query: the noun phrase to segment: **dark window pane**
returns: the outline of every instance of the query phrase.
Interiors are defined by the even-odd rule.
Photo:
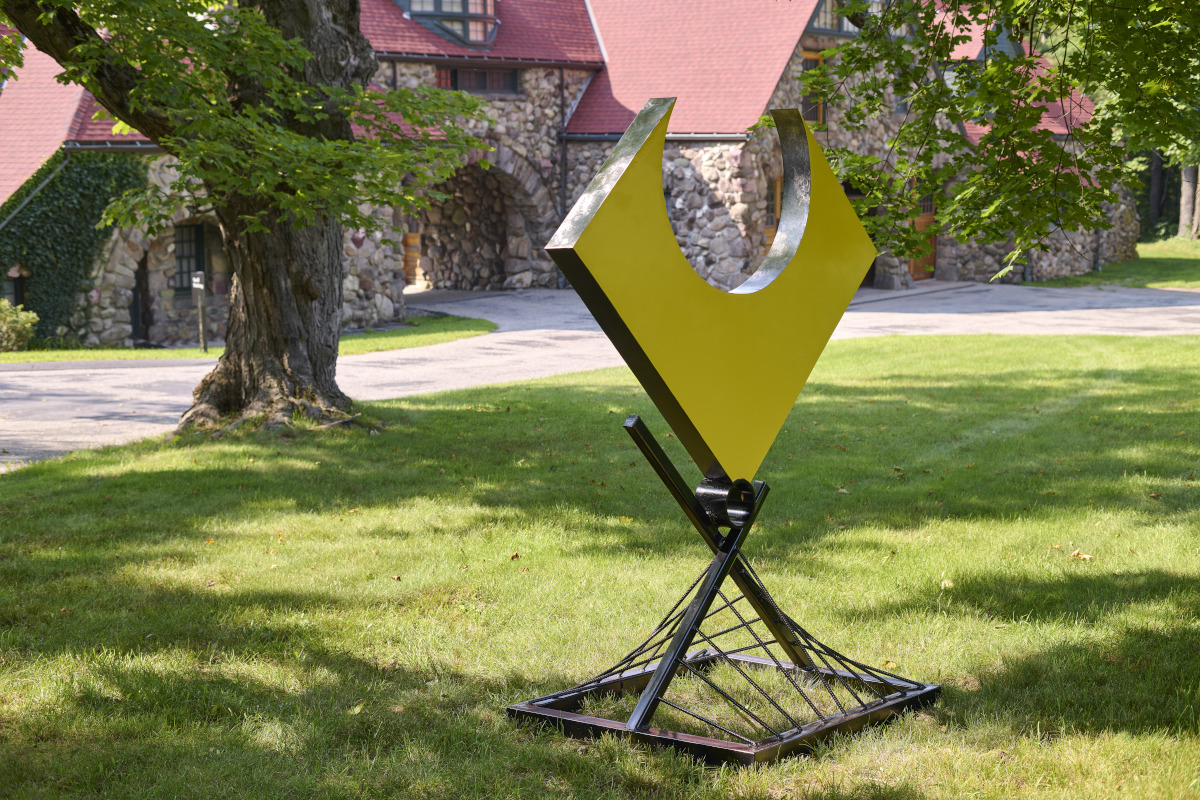
[[[506,92],[515,93],[517,90],[517,74],[516,70],[491,70],[488,74],[488,90],[495,92]]]
[[[488,76],[486,71],[480,70],[459,69],[458,76],[459,89],[470,92],[485,92],[488,88]]]
[[[806,95],[801,98],[802,117],[807,121],[818,123],[823,122],[823,105],[815,95]],[[822,64],[822,57],[818,54],[805,53],[802,62],[802,68],[806,71],[816,68]]]
[[[445,89],[456,89],[455,70],[448,68],[438,68],[436,75],[436,84],[438,88]]]
[[[826,30],[837,30],[838,26],[838,19],[832,7],[830,0],[825,0],[817,10],[812,19],[811,27],[815,29]]]
[[[176,269],[171,288],[179,290],[189,289],[191,285],[191,276],[193,271],[201,271],[205,269],[204,246],[204,225],[181,225],[174,228],[174,250]]]

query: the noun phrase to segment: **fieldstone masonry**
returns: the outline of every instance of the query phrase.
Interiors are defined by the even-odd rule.
[[[58,336],[73,335],[88,346],[129,346],[136,340],[133,323],[135,301],[149,311],[144,341],[167,345],[198,342],[199,312],[189,288],[171,289],[170,281],[176,270],[173,229],[150,238],[141,228],[115,229],[96,262],[86,291],[78,294],[70,325],[60,328]],[[364,207],[360,210],[382,220],[386,232],[344,231],[342,329],[368,327],[404,319],[403,248],[386,240],[401,240],[394,226],[401,222],[390,207]],[[228,294],[233,273],[223,249],[216,218],[211,215],[189,216],[180,211],[173,220],[175,224],[204,224],[208,293],[206,299],[207,333],[211,342],[224,338],[228,314]],[[162,187],[173,181],[172,159],[163,157],[150,164],[150,179]],[[138,297],[138,270],[144,270],[144,297]]]
[[[615,140],[564,141],[559,135],[593,75],[587,70],[535,68],[520,70],[518,93],[484,95],[483,119],[465,124],[493,149],[473,156],[453,178],[434,188],[446,197],[412,218],[391,207],[363,208],[383,222],[383,232],[345,231],[342,327],[370,327],[403,319],[405,282],[422,287],[487,290],[558,286],[561,277],[543,248],[568,208],[584,190],[614,146]],[[733,141],[682,141],[669,139],[663,157],[663,194],[666,213],[683,254],[705,280],[724,291],[740,285],[766,254],[774,211],[773,182],[782,177],[782,158],[774,132],[764,131]],[[151,239],[138,229],[116,230],[99,258],[87,292],[81,294],[69,330],[88,344],[130,344],[138,270],[144,268],[150,311],[149,339],[158,344],[196,341],[198,321],[189,290],[172,291],[167,282],[175,267],[171,232]],[[1098,264],[1135,258],[1138,222],[1131,195],[1126,190],[1110,208],[1111,230],[1055,234],[1048,251],[1029,255],[1029,269],[1015,269],[1005,280],[1042,279],[1086,272]],[[999,270],[1010,247],[938,238],[935,277],[950,280],[988,280]],[[205,223],[210,290],[208,301],[210,339],[222,338],[228,310],[229,269],[213,219],[179,217],[178,224]],[[846,131],[835,108],[829,108],[819,142],[882,156],[903,115],[881,114],[866,131]],[[803,52],[829,48],[835,40],[805,35],[788,63],[767,106],[773,109],[801,106],[797,76],[803,67]],[[393,88],[437,85],[437,69],[433,64],[392,61],[382,63],[375,82]],[[883,252],[875,262],[875,285],[883,289],[912,286],[907,262]],[[420,233],[418,268],[404,275],[404,234]],[[152,165],[151,180],[165,186],[171,161],[164,158]]]

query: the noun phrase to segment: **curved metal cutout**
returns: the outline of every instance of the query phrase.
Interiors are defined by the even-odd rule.
[[[775,238],[765,258],[746,281],[731,291],[735,294],[747,294],[761,290],[775,280],[794,259],[802,241],[808,221],[811,196],[811,166],[806,128],[801,114],[796,108],[771,111],[779,137],[783,163],[782,204]]]
[[[798,111],[777,114],[788,162],[786,203],[779,237],[756,274],[734,292],[716,290],[696,274],[676,243],[662,198],[662,155],[673,97],[649,100],[545,248],[565,273],[705,476],[710,479],[749,479],[753,477],[876,252]],[[735,396],[728,391],[721,371],[737,363],[740,375]]]

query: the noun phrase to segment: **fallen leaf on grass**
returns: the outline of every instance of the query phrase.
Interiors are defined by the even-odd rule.
[[[520,552],[515,552],[510,556],[510,560],[519,560],[521,557],[519,553]]]
[[[891,660],[887,660],[881,665],[883,669],[891,670],[897,668],[898,664]]]
[[[1161,495],[1157,493],[1152,493],[1148,496],[1153,499],[1158,499],[1162,496]]]
[[[843,487],[839,487],[836,492],[840,493],[849,494],[849,491]]]
[[[993,626],[997,629],[1005,629],[1011,626],[1008,625],[1010,624],[1000,624],[995,626]]]
[[[1071,553],[1072,558],[1076,558],[1087,561],[1095,560],[1095,555],[1084,554],[1081,550],[1077,549]]]

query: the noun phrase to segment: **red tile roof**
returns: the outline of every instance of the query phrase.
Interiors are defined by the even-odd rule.
[[[769,100],[814,11],[818,0],[742,0],[736,4],[723,0],[638,0],[590,0],[607,58],[606,68],[596,75],[567,126],[570,134],[622,133],[650,97],[678,97],[669,127],[669,133],[742,133],[764,113]]]
[[[588,15],[585,0],[496,0],[495,9],[500,25],[492,45],[486,50],[469,48],[444,39],[411,19],[406,19],[394,0],[361,0],[361,29],[378,53],[389,55],[423,56],[437,58],[481,59],[590,65],[599,65],[604,61]]]
[[[49,158],[57,151],[68,134],[73,123],[83,90],[77,86],[60,84],[54,78],[62,71],[54,60],[31,47],[24,50],[24,65],[8,80],[0,97],[0,167],[0,203],[6,200]]]
[[[1044,113],[1037,128],[1050,131],[1053,135],[1069,135],[1090,121],[1095,111],[1095,103],[1078,89],[1073,87],[1068,97],[1061,100],[1042,104]],[[978,145],[982,135],[989,129],[985,124],[965,123],[964,130],[968,141],[973,145]],[[1044,75],[1053,69],[1049,60],[1038,54],[1036,72],[1040,75]]]
[[[114,143],[149,143],[148,139],[138,131],[127,134],[117,134],[113,132],[113,120],[89,92],[84,91],[81,98],[66,141],[85,143],[109,142]],[[96,118],[99,112],[106,114],[104,118]]]

